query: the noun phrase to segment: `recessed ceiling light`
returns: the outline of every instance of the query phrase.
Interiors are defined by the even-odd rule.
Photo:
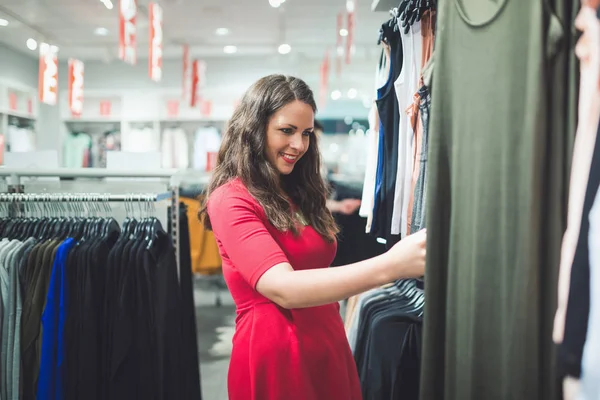
[[[227,28],[220,28],[216,29],[215,33],[220,36],[224,36],[229,34],[229,29]]]
[[[0,26],[8,26],[9,23],[8,20],[0,18]]]
[[[291,49],[291,46],[288,44],[281,44],[278,49],[279,53],[282,54],[286,54],[290,53]]]
[[[38,44],[36,40],[32,38],[29,38],[26,43],[28,49],[29,49],[33,51],[37,49]]]
[[[348,34],[348,30],[344,28],[343,28],[339,30],[339,35],[343,37],[346,37]]]
[[[354,0],[347,0],[346,3],[346,8],[348,13],[354,12],[355,8],[355,4]]]
[[[338,90],[333,90],[331,94],[331,99],[334,100],[338,100],[340,99],[342,95],[340,91]]]
[[[94,34],[98,36],[104,36],[108,35],[109,32],[107,28],[101,27],[99,27],[94,30]]]
[[[277,8],[282,4],[282,1],[280,0],[269,0],[269,3],[272,7]]]
[[[111,0],[101,0],[101,1],[105,6],[107,9],[112,10],[113,8],[113,4]]]
[[[356,89],[354,88],[350,88],[347,94],[348,98],[352,99],[356,98],[358,93]]]
[[[229,46],[225,46],[223,51],[227,54],[232,54],[237,52],[237,47],[232,45],[227,45]]]

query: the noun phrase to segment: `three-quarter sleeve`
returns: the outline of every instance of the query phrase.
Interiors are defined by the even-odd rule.
[[[265,225],[265,219],[261,217],[258,204],[249,194],[230,186],[225,186],[217,189],[210,197],[208,203],[208,213],[215,236],[235,268],[254,289],[259,279],[267,270],[280,263],[289,262],[286,256]]]

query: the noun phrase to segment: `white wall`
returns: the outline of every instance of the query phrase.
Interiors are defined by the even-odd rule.
[[[206,92],[209,99],[213,95],[229,98],[231,102],[240,97],[251,84],[262,76],[274,73],[283,73],[300,77],[306,81],[318,96],[320,74],[316,62],[292,57],[284,61],[281,57],[220,57],[205,59],[207,66],[206,76],[207,80]],[[141,59],[136,66],[127,65],[116,59],[110,63],[96,62],[85,62],[85,90],[92,91],[165,91],[172,92],[182,89],[182,61],[166,60],[163,65],[163,77],[161,82],[157,83],[150,80],[148,76],[147,60]],[[343,81],[332,78],[330,90],[338,87],[344,92],[352,86],[365,95],[371,95],[371,89],[375,85],[370,80],[374,74],[364,74],[365,66],[355,65],[345,71]],[[368,111],[363,105],[360,96],[355,100],[328,101],[327,107],[320,111],[319,118],[343,118],[348,115],[357,118],[366,118]],[[67,87],[66,76],[63,72],[60,83],[61,91]],[[62,63],[60,71],[66,71],[66,63]]]
[[[17,52],[8,47],[3,44],[0,44],[0,79],[13,82],[19,85],[23,85],[31,87],[37,87],[38,81],[38,64],[36,60],[25,55]]]

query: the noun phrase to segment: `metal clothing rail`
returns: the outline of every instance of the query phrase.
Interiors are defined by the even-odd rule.
[[[11,177],[11,185],[20,185],[20,177],[48,177],[71,178],[164,178],[169,179],[177,173],[177,169],[141,170],[130,170],[132,169],[117,170],[101,168],[60,168],[50,169],[28,168],[0,168],[0,177]]]
[[[172,196],[172,192],[163,192],[165,193],[153,194],[116,194],[94,193],[44,193],[26,194],[22,193],[0,194],[0,203],[11,202],[157,202],[170,199]]]
[[[21,177],[48,177],[71,178],[160,178],[169,180],[168,188],[171,192],[168,198],[171,198],[171,234],[174,244],[178,278],[180,275],[180,248],[179,227],[179,186],[178,179],[174,178],[182,173],[175,169],[143,170],[123,169],[123,170],[100,168],[56,168],[52,169],[30,168],[0,168],[0,177],[9,177],[9,191],[23,194],[24,188],[21,184]],[[127,203],[131,197],[127,195],[109,195],[113,200],[108,201],[121,201]]]

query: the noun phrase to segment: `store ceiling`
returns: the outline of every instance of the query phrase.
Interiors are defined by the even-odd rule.
[[[346,0],[287,0],[280,9],[271,7],[268,0],[160,0],[164,13],[165,58],[181,58],[181,44],[190,43],[192,56],[203,57],[235,57],[264,55],[291,56],[277,54],[277,48],[282,43],[288,43],[292,48],[291,55],[301,55],[300,59],[315,62],[322,59],[327,48],[334,50],[337,14],[345,10]],[[8,26],[0,27],[0,41],[17,50],[37,58],[37,52],[26,49],[26,40],[31,38],[57,45],[60,49],[59,58],[77,57],[86,61],[93,60],[110,61],[116,57],[118,42],[118,0],[112,0],[114,7],[110,10],[99,0],[0,0],[0,17],[9,21]],[[376,39],[378,30],[385,18],[385,13],[375,13],[370,10],[371,0],[357,0],[356,10],[355,51],[352,62],[374,64],[377,53]],[[147,56],[148,42],[148,26],[147,11],[149,0],[138,0],[141,15],[138,18],[138,51],[141,58]],[[223,49],[225,45],[236,45],[238,50],[237,54],[224,54]],[[98,36],[93,31],[98,28],[107,28],[107,36]],[[216,34],[217,28],[227,28],[230,34],[222,36]]]

